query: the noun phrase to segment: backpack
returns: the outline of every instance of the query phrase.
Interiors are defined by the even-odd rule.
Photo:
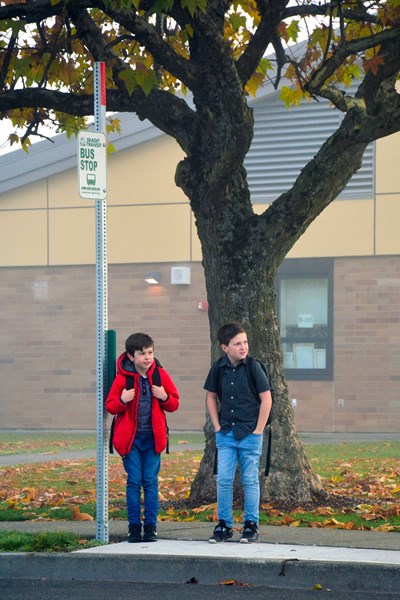
[[[153,384],[157,386],[161,386],[161,378],[159,368],[163,366],[156,357],[155,359],[155,366],[152,378]],[[110,431],[109,444],[109,453],[112,454],[114,453],[113,443],[113,439],[115,427],[116,419],[118,415],[114,415],[111,425]],[[133,375],[126,375],[126,389],[128,390],[133,389],[134,385],[134,379]],[[167,440],[166,453],[169,454],[169,428],[166,422],[167,436]]]
[[[251,356],[246,356],[246,371],[250,387],[255,397],[259,400],[259,395],[256,388],[256,364],[259,364],[270,382],[270,381],[267,369],[263,363],[257,359],[256,359]],[[266,461],[265,474],[266,478],[269,474],[271,461],[272,441],[272,430],[270,426],[269,432],[267,452]],[[222,372],[223,370],[220,366],[223,356],[217,362],[217,394],[220,400],[222,392]],[[273,416],[273,405],[274,401],[273,390],[270,383],[270,388],[272,403],[266,426],[271,424]],[[214,471],[216,474],[216,461],[215,463]]]

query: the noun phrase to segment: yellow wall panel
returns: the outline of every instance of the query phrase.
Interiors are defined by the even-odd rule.
[[[371,255],[374,251],[374,200],[352,200],[346,201],[342,200],[334,202],[326,208],[320,216],[314,221],[288,254],[288,258],[342,256],[354,256]]]
[[[142,144],[135,148],[118,152],[111,155],[108,161],[107,186],[108,190],[108,201],[109,205],[128,204],[147,204],[165,202],[189,202],[182,190],[175,185],[174,177],[177,164],[185,156],[176,142],[170,136],[163,136]]]
[[[16,210],[27,208],[27,209],[46,208],[47,202],[47,195],[46,188],[47,180],[45,179],[38,182],[24,186],[8,192],[2,193],[0,196],[0,210],[5,210],[9,209]]]
[[[96,231],[95,208],[90,208],[53,210],[49,211],[49,261],[50,265],[54,265],[95,264],[96,258]]]
[[[77,169],[71,169],[61,173],[50,177],[48,181],[49,207],[52,208],[92,207],[95,201],[93,200],[82,199],[79,194],[78,174]]]
[[[400,148],[400,132],[381,139],[376,142],[376,194],[388,193],[391,194],[400,192],[400,177],[399,170]]]
[[[128,263],[133,262],[138,263],[184,261],[190,260],[190,207],[186,205],[161,205],[117,207],[109,207],[108,214],[108,254],[110,263]]]
[[[378,255],[389,254],[399,254],[400,250],[400,238],[399,234],[400,212],[400,194],[395,195],[378,196],[376,204],[376,252]]]
[[[0,256],[1,266],[22,266],[47,265],[47,212],[44,210],[34,210],[32,211],[5,211],[0,213]]]
[[[195,223],[195,219],[193,214],[191,211],[191,248],[192,246],[191,255],[191,261],[202,261],[202,253],[200,240],[197,233],[197,229]]]

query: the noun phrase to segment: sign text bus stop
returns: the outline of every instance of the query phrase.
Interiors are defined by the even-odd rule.
[[[106,183],[106,141],[105,134],[101,132],[80,131],[78,135],[78,161],[79,183],[79,193],[81,198],[105,200],[107,188]]]

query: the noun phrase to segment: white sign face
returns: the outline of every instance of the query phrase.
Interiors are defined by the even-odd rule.
[[[299,315],[298,316],[298,327],[301,328],[313,328],[313,315],[309,314],[301,314]]]
[[[78,161],[79,193],[81,198],[90,199],[102,200],[106,199],[107,188],[106,183],[106,139],[104,133],[98,132],[80,131],[78,135]]]

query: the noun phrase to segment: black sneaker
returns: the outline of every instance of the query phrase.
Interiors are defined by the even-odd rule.
[[[218,524],[214,529],[213,534],[209,539],[209,543],[219,543],[224,542],[229,539],[233,536],[233,532],[231,528],[226,525],[225,521],[220,520]]]
[[[240,540],[240,543],[250,543],[259,541],[260,537],[257,523],[253,521],[245,521],[244,526]]]
[[[144,525],[144,530],[143,541],[146,542],[154,542],[158,541],[156,526],[152,524],[146,524],[148,525]]]
[[[142,542],[142,532],[141,534],[142,529],[141,525],[129,525],[129,529],[128,540],[129,543],[137,543]]]

